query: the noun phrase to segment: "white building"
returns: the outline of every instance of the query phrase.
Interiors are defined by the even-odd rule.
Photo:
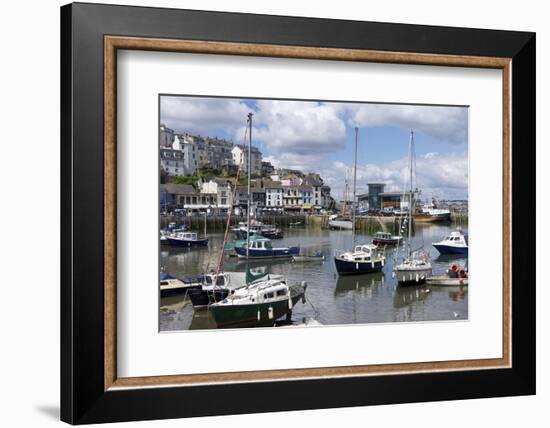
[[[283,189],[280,183],[271,181],[265,183],[265,192],[266,194],[265,207],[269,209],[279,209],[283,208]]]
[[[245,146],[235,145],[232,150],[232,156],[234,165],[242,165],[242,171],[248,175],[248,147]],[[251,174],[259,176],[261,173],[262,153],[255,147],[251,147]]]
[[[188,175],[188,171],[186,170],[185,163],[183,158],[184,156],[181,151],[168,148],[160,148],[160,165],[161,169],[165,171],[168,175],[173,176],[184,175]]]
[[[159,139],[159,143],[160,147],[169,148],[171,147],[174,140],[174,131],[163,124],[160,125]]]
[[[215,138],[217,139],[209,139],[207,142],[207,146],[208,162],[212,168],[220,169],[229,165],[233,164],[232,150],[234,146],[232,142]]]
[[[200,193],[209,194],[216,194],[216,203],[218,208],[226,209],[230,207],[232,203],[232,190],[231,181],[227,179],[217,178],[213,178],[208,181],[202,182],[200,184]]]

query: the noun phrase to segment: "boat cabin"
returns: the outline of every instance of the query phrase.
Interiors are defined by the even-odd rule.
[[[272,250],[273,246],[271,240],[264,238],[261,239],[251,240],[249,244],[249,248],[252,249],[268,250]],[[246,248],[246,242],[242,247]]]
[[[379,239],[383,239],[388,240],[392,239],[392,237],[391,233],[387,232],[378,232],[375,234],[375,238]]]
[[[288,287],[285,285],[280,285],[278,286],[269,288],[263,293],[262,297],[264,301],[268,301],[273,299],[278,298],[284,297],[288,295]]]
[[[183,240],[190,241],[194,241],[198,240],[198,234],[195,232],[181,232],[177,234],[177,238]]]
[[[372,244],[365,244],[361,245],[356,245],[353,252],[343,253],[342,258],[345,260],[356,262],[370,262],[376,260],[380,258],[382,254],[379,250],[377,246]]]
[[[467,236],[463,234],[464,233],[458,231],[454,231],[441,242],[453,245],[466,245],[468,244],[467,240]]]
[[[225,273],[221,273],[219,274],[218,274],[216,279],[216,274],[211,274],[205,275],[204,281],[206,285],[213,285],[214,279],[216,282],[215,286],[227,286],[229,283],[229,277],[224,274]]]

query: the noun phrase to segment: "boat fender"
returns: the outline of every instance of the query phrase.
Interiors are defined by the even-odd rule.
[[[288,302],[288,307],[291,311],[292,307],[292,300],[290,296],[289,295]]]
[[[384,258],[381,262],[381,266],[384,267],[385,263],[385,262]]]
[[[419,280],[419,276],[420,275],[416,274],[416,281],[418,284]]]
[[[371,261],[371,267],[373,270],[375,266],[375,262],[373,261]]]
[[[414,279],[413,278],[412,272],[411,274],[410,272],[409,279],[410,280]]]
[[[261,317],[260,309],[258,309],[257,314],[257,320],[259,321]]]
[[[268,309],[268,317],[270,320],[274,318],[274,314],[273,307],[270,306]]]
[[[395,278],[396,275],[394,271],[392,271],[392,276],[391,274],[392,278]]]
[[[359,270],[359,265],[360,264],[356,263],[356,270]]]

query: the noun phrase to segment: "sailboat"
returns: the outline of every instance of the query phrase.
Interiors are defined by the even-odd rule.
[[[412,251],[412,237],[414,197],[415,192],[413,189],[413,170],[415,162],[414,159],[414,133],[411,128],[409,143],[409,193],[409,201],[408,214],[406,219],[408,230],[408,238],[406,246],[406,253],[401,263],[394,265],[393,273],[400,285],[411,284],[425,282],[426,278],[430,276],[432,272],[432,266],[428,256],[419,249]]]
[[[355,245],[355,212],[356,190],[357,156],[358,132],[358,128],[355,126],[355,141],[353,197],[352,206],[352,217],[351,221],[352,231],[352,250],[338,253],[335,257],[335,263],[337,272],[341,275],[352,274],[360,274],[376,272],[380,272],[385,264],[385,254],[384,250],[373,244],[369,244]]]
[[[261,278],[267,274],[260,274],[253,278],[247,267],[246,286],[237,288],[228,294],[223,300],[212,303],[208,307],[218,327],[244,326],[273,325],[277,319],[285,316],[290,320],[293,307],[300,299],[305,303],[305,292],[308,285],[304,282],[298,284],[288,285],[284,277],[277,275],[267,275],[267,279]],[[248,183],[247,214],[247,225],[250,225],[250,204],[251,200],[250,183],[250,153],[252,142],[252,122],[253,114],[249,112],[248,119],[249,130]],[[247,232],[245,248],[239,247],[244,253],[237,253],[248,260],[251,256],[251,234]],[[223,243],[221,255],[225,244],[225,238]]]
[[[336,215],[330,215],[328,224],[331,229],[350,230],[352,229],[352,221],[346,213],[346,209],[348,204],[348,197],[349,185],[347,173],[346,172],[344,195],[344,201],[342,213],[341,215],[334,214]]]
[[[211,304],[222,300],[239,288],[244,287],[268,274],[254,276],[247,270],[246,278],[243,273],[231,272],[223,272],[224,253],[227,247],[227,242],[233,209],[231,208],[228,213],[224,236],[219,256],[216,270],[203,276],[202,286],[197,289],[190,290],[188,294],[195,309],[206,308]],[[242,160],[235,179],[231,201],[235,201],[237,186],[242,165]],[[250,162],[248,171],[249,191],[250,197]],[[250,220],[250,208],[248,205],[248,220]],[[250,126],[251,131],[251,116],[249,116]],[[249,161],[250,159],[250,144],[249,146]],[[251,237],[247,237],[248,243]],[[205,233],[206,231],[206,222],[205,224]]]
[[[274,324],[276,320],[285,316],[289,321],[294,306],[301,300],[305,304],[305,293],[307,286],[305,281],[299,284],[288,285],[285,280],[271,278],[267,280],[260,280],[242,288],[237,289],[224,300],[212,304],[208,307],[218,327],[269,326]]]

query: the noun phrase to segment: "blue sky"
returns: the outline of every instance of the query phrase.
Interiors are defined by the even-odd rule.
[[[302,101],[266,100],[178,96],[161,96],[160,122],[177,131],[231,139],[236,143],[242,143],[248,112],[254,112],[253,144],[261,150],[264,158],[278,167],[297,168],[307,172],[318,172],[333,189],[333,196],[340,198],[346,174],[351,174],[353,163],[354,128],[359,127],[358,169],[358,193],[364,193],[368,181],[385,182],[388,190],[402,190],[406,180],[408,148],[410,129],[414,130],[414,135],[417,169],[415,185],[422,189],[422,198],[466,199],[468,192],[468,107]]]

